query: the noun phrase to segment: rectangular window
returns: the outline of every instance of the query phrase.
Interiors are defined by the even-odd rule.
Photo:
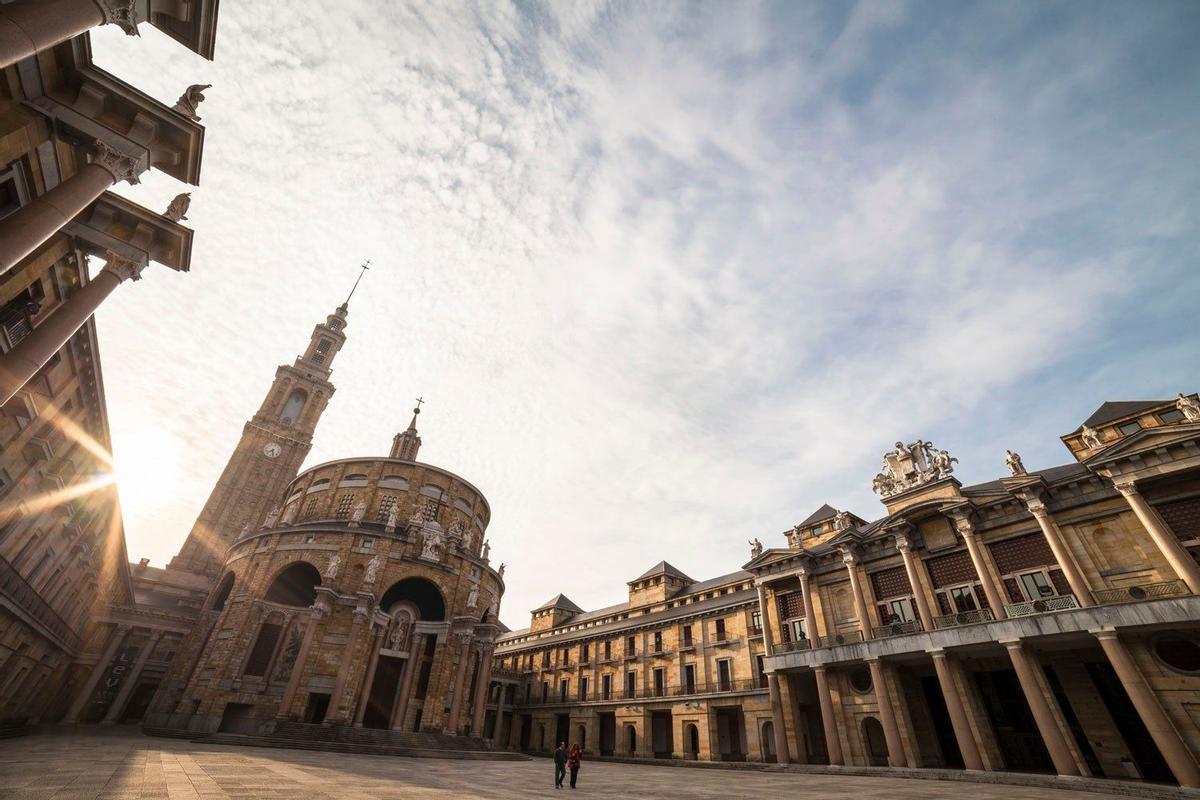
[[[665,695],[665,674],[663,668],[655,668],[653,677],[655,697],[661,697]]]
[[[661,653],[663,649],[663,638],[661,632],[654,632],[654,653]]]
[[[757,654],[755,660],[755,665],[756,675],[758,679],[758,684],[759,688],[766,688],[768,683],[766,672],[765,674],[764,655],[762,654]]]
[[[728,659],[722,659],[717,662],[719,687],[720,691],[728,691],[732,689],[731,661]]]
[[[548,700],[549,681],[542,681],[542,703],[546,703]]]
[[[548,650],[542,652],[542,667],[547,669],[550,665],[550,653]]]
[[[568,647],[564,647],[560,649],[560,663],[564,665],[570,664],[570,651]]]
[[[893,599],[887,602],[886,606],[890,617],[884,621],[884,625],[899,622],[910,622],[917,618],[916,616],[912,598],[905,597]]]
[[[688,647],[692,646],[692,625],[685,625],[682,630],[683,647]]]
[[[1123,435],[1130,435],[1142,429],[1140,422],[1136,421],[1133,421],[1120,425],[1118,429]]]
[[[611,641],[604,641],[604,657],[607,661],[611,659]]]
[[[694,664],[686,664],[684,670],[684,681],[685,689],[688,694],[691,694],[695,692],[696,681],[695,678],[696,673]]]
[[[565,702],[567,699],[569,687],[569,679],[562,679],[560,682],[560,702]]]
[[[584,676],[580,676],[578,684],[578,696],[580,701],[586,701],[588,698],[588,678]]]
[[[1157,413],[1159,421],[1163,423],[1172,423],[1180,421],[1184,418],[1182,410],[1177,409],[1172,409]]]
[[[581,648],[581,663],[588,663],[590,660],[590,645],[584,643]]]
[[[335,518],[341,520],[348,519],[352,511],[353,499],[353,495],[347,493],[339,497],[335,513]]]
[[[602,675],[602,699],[607,700],[611,699],[611,680],[612,676],[608,674]]]
[[[627,699],[635,698],[636,693],[636,687],[637,673],[634,671],[630,671],[626,674],[625,697]]]
[[[715,621],[716,631],[716,642],[724,642],[726,638],[726,634],[725,619],[719,619]]]
[[[1033,600],[1054,596],[1056,592],[1053,586],[1041,570],[1020,575],[1021,586],[1028,600]]]
[[[795,641],[800,641],[807,638],[806,623],[806,619],[795,619],[790,621],[791,630],[792,636]]]
[[[626,655],[636,655],[636,636],[628,636],[626,642]]]
[[[951,588],[948,593],[952,606],[956,612],[963,612],[978,610],[978,604],[973,587],[969,586]]]
[[[757,611],[753,611],[751,615],[751,625],[753,633],[762,633],[762,621],[761,612]]]

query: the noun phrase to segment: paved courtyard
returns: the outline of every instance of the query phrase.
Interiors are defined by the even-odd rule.
[[[0,798],[7,800],[49,800],[53,798],[171,798],[275,798],[297,800],[400,798],[411,800],[462,798],[535,798],[567,795],[606,798],[784,798],[788,797],[917,800],[970,796],[974,800],[1099,800],[1104,794],[916,780],[714,770],[608,763],[584,763],[578,791],[553,789],[551,762],[546,758],[525,762],[481,762],[351,755],[201,744],[115,732],[109,735],[42,735],[0,741]]]

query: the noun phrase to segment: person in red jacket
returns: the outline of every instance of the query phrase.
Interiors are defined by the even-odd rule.
[[[576,788],[577,777],[581,763],[581,749],[579,744],[573,744],[567,758],[567,765],[570,771],[570,785],[572,789]]]

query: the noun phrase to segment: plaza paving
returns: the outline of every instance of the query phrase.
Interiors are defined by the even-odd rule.
[[[336,798],[404,798],[408,800],[463,798],[526,798],[570,796],[609,798],[786,798],[790,797],[913,800],[970,796],[972,800],[1097,800],[1105,795],[1075,791],[885,778],[791,774],[585,762],[578,791],[553,789],[551,761],[542,758],[527,762],[493,762],[402,758],[198,744],[187,741],[146,737],[134,733],[114,732],[110,734],[40,735],[0,741],[0,798],[7,800],[49,800],[53,798],[172,798],[287,798],[291,800],[332,800]]]

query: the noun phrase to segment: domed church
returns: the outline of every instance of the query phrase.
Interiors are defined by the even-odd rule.
[[[482,736],[494,641],[503,630],[496,618],[504,589],[503,566],[493,569],[485,536],[491,512],[485,496],[467,480],[445,469],[418,461],[420,400],[407,429],[395,436],[388,457],[353,457],[320,464],[298,473],[319,417],[334,389],[329,380],[332,362],[345,341],[347,310],[345,303],[314,329],[310,345],[294,364],[279,367],[270,393],[252,418],[185,545],[167,568],[164,583],[192,581],[212,587],[193,629],[183,639],[145,718],[146,729],[253,735],[279,734],[302,723],[429,733]]]

